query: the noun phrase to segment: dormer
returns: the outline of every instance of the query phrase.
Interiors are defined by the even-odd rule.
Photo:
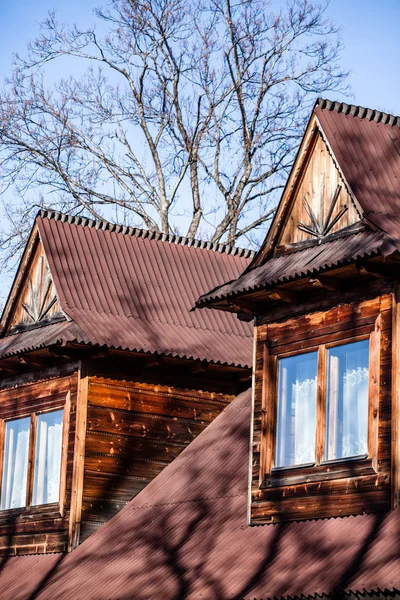
[[[66,552],[75,548],[135,496],[198,435],[249,382],[251,377],[252,328],[229,315],[216,319],[214,314],[201,315],[188,312],[199,292],[219,282],[226,267],[239,275],[251,258],[249,251],[105,223],[42,211],[36,219],[0,322],[0,555]],[[200,282],[197,270],[207,273]]]
[[[316,116],[310,124],[308,136],[303,148],[304,155],[303,159],[296,169],[296,180],[282,220],[279,232],[274,243],[276,255],[289,249],[301,248],[314,243],[321,243],[325,238],[348,231],[355,231],[362,223],[362,210],[342,174],[325,137],[317,122]]]
[[[270,230],[260,251],[239,278],[216,288],[198,300],[197,305],[235,313],[242,320],[255,320],[255,353],[254,372],[249,523],[258,524],[386,511],[399,504],[400,482],[400,441],[397,424],[400,410],[400,325],[400,216],[400,153],[400,120],[392,115],[319,99],[315,106]]]

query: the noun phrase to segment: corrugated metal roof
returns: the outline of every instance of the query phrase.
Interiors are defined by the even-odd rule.
[[[69,342],[89,343],[89,341],[82,331],[75,323],[68,321],[63,321],[38,328],[30,329],[23,332],[0,339],[0,357],[4,358],[14,356],[24,352],[46,347],[57,344],[65,344]]]
[[[364,231],[325,242],[299,251],[269,259],[266,263],[244,273],[237,279],[216,288],[198,299],[196,303],[197,308],[225,298],[231,298],[244,292],[251,292],[285,283],[301,278],[315,275],[319,273],[359,259],[380,254],[385,255],[400,249],[400,242],[394,241],[382,232]]]
[[[149,352],[239,366],[250,366],[252,353],[252,330],[249,324],[240,322],[232,315],[206,311],[199,313],[189,312],[196,298],[209,288],[239,275],[248,264],[251,252],[223,245],[214,245],[176,236],[169,236],[137,229],[111,225],[105,222],[71,217],[52,212],[41,211],[36,221],[63,312],[79,327],[74,329],[75,341],[126,350]],[[24,334],[15,334],[12,341],[6,338],[0,339],[0,356],[8,356],[12,347],[14,352],[33,349],[36,338],[38,346],[43,345],[46,335],[53,340],[53,332],[44,327]],[[69,337],[72,330],[67,328]]]
[[[249,432],[251,395],[249,391],[240,396],[157,477],[122,510],[70,554],[17,557],[5,559],[0,577],[0,586],[14,600],[32,598],[53,600],[66,598],[108,600],[121,598],[202,600],[221,599],[247,600],[332,594],[350,590],[356,592],[400,589],[400,509],[381,515],[366,515],[250,527],[246,525]]]
[[[325,100],[319,100],[315,108],[315,113],[345,177],[367,218],[394,237],[400,238],[400,118],[383,112]]]
[[[314,108],[315,113],[342,172],[363,211],[363,219],[387,234],[387,243],[399,248],[400,234],[400,118],[383,112],[322,99],[318,99]],[[362,250],[365,256],[382,244],[378,234],[367,232],[363,234],[354,234],[354,243],[348,237],[331,243],[319,253],[322,246],[304,249],[287,257],[269,258],[261,266],[252,268],[241,277],[215,289],[204,295],[196,302],[196,307],[202,307],[214,301],[233,296],[244,291],[255,290],[274,283],[282,283],[306,274],[319,271],[344,261],[362,256]],[[338,261],[334,260],[336,250],[338,254]],[[257,264],[257,256],[253,264]]]

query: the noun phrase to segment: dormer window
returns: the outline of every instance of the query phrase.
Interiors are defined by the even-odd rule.
[[[10,420],[4,422],[4,440],[2,469],[1,510],[13,509],[59,502],[61,465],[63,420],[64,410],[57,410],[43,413],[33,413],[26,417]]]
[[[391,296],[384,295],[375,299],[344,305],[278,322],[267,322],[258,326],[254,402],[254,416],[251,524],[352,514],[386,509],[389,501],[390,432],[387,425],[390,420],[390,387],[386,383],[391,367],[390,358]]]
[[[278,357],[278,378],[277,415],[274,468],[279,469],[300,466],[311,466],[353,458],[368,458],[368,394],[369,372],[369,338],[358,341],[330,346],[322,344],[317,350],[286,357]],[[324,403],[318,400],[323,392],[325,396]],[[324,448],[319,444],[322,439]]]

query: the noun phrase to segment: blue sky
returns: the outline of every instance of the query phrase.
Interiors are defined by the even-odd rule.
[[[400,115],[400,78],[398,72],[398,62],[400,51],[399,23],[400,19],[400,0],[332,0],[327,12],[342,29],[342,36],[345,46],[342,63],[344,67],[351,71],[350,82],[354,96],[348,100],[361,105],[379,109]],[[28,41],[34,37],[38,30],[38,23],[45,18],[48,10],[56,9],[61,19],[79,23],[90,23],[93,19],[92,10],[102,1],[90,0],[0,0],[0,80],[6,75],[11,66],[13,52],[23,53]]]
[[[352,89],[352,96],[345,97],[337,94],[329,94],[330,99],[341,100],[384,111],[400,116],[400,80],[398,69],[400,50],[399,24],[400,20],[400,0],[332,0],[328,9],[328,14],[341,28],[341,34],[345,47],[342,57],[342,67],[350,72],[349,83]],[[93,8],[102,3],[102,0],[0,0],[0,83],[11,69],[13,53],[24,54],[27,43],[38,34],[39,24],[45,17],[49,10],[56,10],[60,19],[81,25],[89,25],[94,22]],[[2,273],[1,277],[0,294],[0,306],[4,300],[11,282],[11,273]],[[275,6],[281,0],[273,0]]]

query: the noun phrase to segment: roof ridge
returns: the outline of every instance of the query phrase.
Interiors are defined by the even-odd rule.
[[[209,250],[227,254],[234,256],[248,258],[253,258],[256,252],[254,250],[238,247],[232,244],[216,243],[189,237],[182,236],[177,234],[165,234],[159,231],[143,229],[124,225],[117,224],[104,220],[98,220],[85,217],[69,215],[55,210],[40,209],[36,216],[38,218],[60,221],[66,223],[108,231],[150,240],[166,242],[173,244]]]
[[[396,125],[400,128],[400,117],[381,111],[347,103],[328,100],[329,99],[318,98],[315,105],[322,109],[326,109],[330,111],[335,111],[339,113],[349,114],[354,117],[358,117],[361,119],[365,119],[369,121],[374,121],[378,123],[388,124],[392,126]]]

